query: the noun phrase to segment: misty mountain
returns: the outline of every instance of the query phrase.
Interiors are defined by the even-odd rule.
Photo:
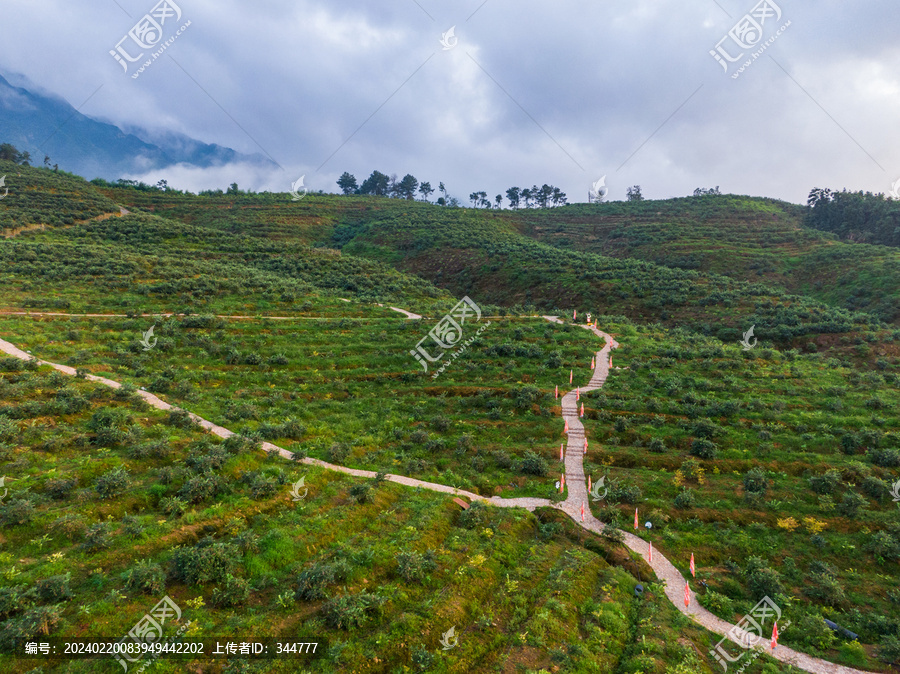
[[[97,120],[82,114],[62,98],[13,85],[0,75],[0,142],[9,143],[31,154],[32,164],[40,165],[46,155],[62,169],[90,179],[99,177],[112,181],[128,174],[136,174],[181,163],[206,168],[237,162],[274,166],[273,162],[259,154],[247,155],[217,144],[207,144],[179,133],[131,128],[126,131],[114,125]]]

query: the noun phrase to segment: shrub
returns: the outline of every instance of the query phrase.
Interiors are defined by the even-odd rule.
[[[358,483],[351,486],[349,491],[351,496],[360,504],[366,503],[372,501],[371,486],[366,483]]]
[[[428,435],[425,431],[421,430],[415,430],[410,436],[410,441],[418,445],[424,445],[428,439]]]
[[[140,522],[138,518],[132,515],[125,515],[122,519],[123,529],[125,534],[133,538],[139,538],[142,534],[144,530],[144,526]]]
[[[149,560],[142,560],[122,575],[126,589],[139,592],[145,594],[161,594],[165,589],[163,569],[160,565]]]
[[[768,596],[774,600],[776,595],[783,594],[783,587],[781,583],[780,574],[766,565],[765,561],[758,557],[751,557],[748,562],[745,572],[749,588],[754,600],[761,600],[764,596]]]
[[[748,493],[765,494],[768,487],[768,479],[764,470],[758,467],[756,467],[746,472],[743,478],[744,489]]]
[[[183,582],[188,585],[203,584],[209,582],[222,582],[232,571],[238,551],[231,545],[221,542],[217,542],[208,537],[200,541],[191,548],[178,548],[173,556],[170,569],[170,576],[174,579]]]
[[[896,558],[900,558],[900,541],[891,534],[885,531],[878,531],[870,537],[864,548],[878,558],[890,560]]]
[[[92,525],[87,529],[84,540],[81,544],[81,548],[89,552],[97,552],[103,549],[108,548],[110,544],[108,526],[105,522],[100,522]]]
[[[190,430],[198,426],[189,413],[182,409],[174,409],[170,411],[165,420],[167,425],[185,430]]]
[[[12,420],[4,417],[0,417],[0,441],[13,441],[18,437],[19,431],[18,425]]]
[[[733,602],[729,597],[709,589],[705,593],[697,596],[699,603],[708,610],[730,621],[734,611]]]
[[[692,441],[691,445],[690,454],[703,459],[715,459],[717,447],[712,441],[704,438],[697,438]]]
[[[249,597],[250,589],[248,581],[234,576],[229,573],[226,577],[222,586],[215,588],[212,595],[212,605],[216,607],[231,607],[243,605]]]
[[[547,475],[549,469],[547,463],[543,457],[531,451],[527,451],[524,456],[521,462],[521,471],[524,473],[542,477]]]
[[[35,587],[38,598],[42,601],[48,603],[56,603],[70,599],[73,595],[69,586],[71,575],[72,574],[68,573],[63,575],[56,575],[37,580]]]
[[[61,500],[67,498],[71,492],[77,485],[77,480],[73,478],[68,479],[52,479],[47,482],[46,487],[46,493],[55,500]]]
[[[887,468],[893,468],[900,467],[900,450],[887,448],[879,449],[868,450],[867,454],[871,462],[877,466]]]
[[[694,491],[689,489],[684,489],[675,496],[674,503],[675,507],[680,509],[691,508],[696,505],[696,499]]]
[[[621,485],[613,483],[609,488],[609,493],[608,497],[610,501],[615,502],[633,504],[637,503],[642,498],[642,492],[638,487],[629,485]]]
[[[334,442],[327,451],[326,456],[329,462],[334,463],[343,463],[349,455],[350,451],[349,444]]]
[[[886,635],[882,637],[880,646],[878,650],[878,658],[883,662],[891,664],[900,664],[900,638],[892,635]]]
[[[837,507],[838,511],[844,516],[851,519],[855,518],[858,514],[859,510],[866,507],[868,503],[865,498],[853,491],[848,491],[843,497],[841,502]]]
[[[50,524],[50,530],[55,534],[60,533],[71,539],[80,534],[87,528],[80,516],[74,513],[69,513],[58,518]]]
[[[398,553],[395,558],[398,564],[398,573],[406,582],[419,582],[423,580],[425,576],[436,568],[433,551],[428,550],[424,555],[418,552],[402,553]]]
[[[105,473],[95,481],[95,489],[101,499],[107,499],[115,497],[121,494],[127,489],[130,484],[130,476],[127,470],[122,467],[118,467]]]
[[[467,509],[460,512],[457,518],[457,524],[462,527],[468,529],[472,529],[483,524],[487,521],[488,515],[487,507],[480,501],[474,501]]]
[[[87,428],[95,434],[95,443],[100,446],[113,446],[121,443],[127,436],[127,429],[131,424],[131,417],[125,409],[104,407],[94,413],[86,424]]]
[[[4,504],[0,505],[0,523],[4,526],[11,526],[29,524],[33,519],[35,512],[34,505],[30,499],[21,497],[17,497],[12,499]]]
[[[160,500],[159,505],[160,510],[170,517],[180,517],[184,512],[187,505],[185,501],[177,497],[165,497]]]
[[[836,470],[828,470],[826,473],[809,478],[809,483],[812,490],[817,493],[825,495],[833,493],[841,483],[841,478],[840,473]]]
[[[889,494],[890,490],[890,485],[885,481],[873,476],[868,476],[863,481],[861,485],[861,490],[868,496],[873,499],[880,500]]]
[[[331,627],[348,630],[353,627],[362,625],[370,614],[377,611],[384,601],[368,592],[364,591],[355,595],[346,595],[332,599],[323,606],[322,611],[326,624]]]
[[[840,443],[842,452],[847,455],[854,455],[862,443],[860,439],[855,433],[845,433],[841,438]]]
[[[61,609],[55,606],[29,608],[22,617],[0,623],[0,651],[9,651],[22,646],[24,642],[34,640],[40,635],[49,635],[61,618]]]
[[[327,598],[328,594],[326,590],[327,586],[335,582],[335,571],[333,566],[328,564],[318,563],[298,575],[296,582],[295,598],[307,601],[314,601]]]
[[[656,453],[663,453],[667,450],[665,443],[662,439],[658,438],[653,438],[649,445],[649,451]]]

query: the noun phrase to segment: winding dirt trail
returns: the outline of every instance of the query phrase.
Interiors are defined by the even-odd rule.
[[[605,525],[591,514],[583,465],[585,430],[579,418],[576,391],[572,390],[561,397],[562,415],[569,427],[565,452],[565,470],[568,493],[565,501],[554,503],[547,499],[533,498],[490,498],[448,486],[396,475],[388,474],[385,479],[400,484],[464,497],[502,507],[521,507],[533,512],[537,507],[554,507],[566,513],[581,527],[600,535]],[[700,606],[692,591],[689,606],[684,606],[685,577],[657,550],[649,564],[664,585],[667,597],[681,611],[712,632],[723,636],[742,647],[742,639],[756,642],[759,637],[719,618]],[[798,652],[780,645],[773,652],[768,646],[768,635],[762,635],[761,641],[765,653],[778,660],[813,674],[866,674],[863,670],[842,666]],[[596,365],[588,385],[579,388],[581,393],[600,389],[609,375],[610,351],[620,346],[610,335],[590,326],[582,325],[605,341],[605,347],[596,353]],[[34,360],[69,375],[76,375],[75,368],[37,359],[0,338],[0,351],[25,361]],[[307,457],[301,462],[363,478],[374,478],[377,472],[350,468]],[[645,540],[623,530],[625,545],[647,561],[649,546]],[[193,421],[223,439],[235,434],[227,429],[188,412]],[[179,410],[147,391],[136,392],[152,406],[161,410]],[[292,453],[269,442],[261,442],[262,449],[291,459]],[[112,380],[88,374],[87,379],[118,389],[122,385]],[[749,661],[750,652],[732,648],[730,652],[738,652],[741,657],[733,663],[737,668]],[[545,320],[562,324],[562,319],[544,315]],[[417,315],[399,309],[395,309],[411,318]],[[584,522],[581,515],[582,504],[584,508]]]

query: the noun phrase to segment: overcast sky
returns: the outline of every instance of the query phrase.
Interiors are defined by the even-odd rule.
[[[780,0],[761,6],[750,0],[632,0],[626,1],[440,0],[268,0],[256,3],[233,0],[179,0],[162,26],[163,42],[191,23],[136,80],[110,54],[157,0],[0,0],[0,70],[19,74],[61,96],[84,114],[120,125],[170,129],[244,152],[266,154],[281,167],[268,174],[237,165],[204,172],[173,168],[151,176],[188,189],[224,187],[235,179],[243,187],[284,191],[303,174],[310,190],[336,191],[335,179],[346,169],[361,181],[374,169],[444,184],[465,203],[470,192],[484,189],[491,197],[511,187],[547,183],[561,187],[572,201],[585,201],[592,182],[606,174],[610,199],[623,199],[627,185],[640,184],[646,198],[689,195],[697,186],[803,202],[812,186],[889,192],[900,173],[900,11],[896,1]],[[719,53],[741,58],[727,70],[710,54],[725,37]],[[761,42],[741,19],[750,13],[762,30]],[[739,66],[771,39],[759,57],[735,79]],[[121,46],[132,57],[142,52],[129,37]],[[454,36],[440,39],[454,25]]]

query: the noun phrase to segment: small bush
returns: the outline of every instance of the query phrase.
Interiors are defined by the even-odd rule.
[[[524,473],[541,477],[546,476],[549,470],[547,463],[543,457],[531,451],[527,451],[524,456],[521,462],[521,471]]]
[[[845,517],[852,519],[856,518],[860,509],[867,507],[868,503],[866,499],[855,492],[849,491],[843,496],[841,503],[837,505],[837,510]]]
[[[35,587],[38,598],[45,603],[56,603],[70,599],[73,595],[69,585],[72,574],[68,573],[63,575],[56,575],[37,580]]]
[[[212,605],[216,607],[230,607],[241,606],[248,600],[250,592],[249,584],[247,580],[227,574],[223,584],[213,590],[212,599]]]
[[[744,488],[747,493],[758,494],[765,494],[768,488],[768,479],[764,470],[758,467],[755,467],[745,473],[743,479]]]
[[[649,445],[649,451],[656,453],[663,453],[667,450],[665,443],[662,439],[658,438],[653,438]]]
[[[34,505],[30,499],[21,497],[17,497],[10,500],[0,506],[0,524],[7,526],[24,525],[28,524],[33,520],[35,513]]]
[[[232,572],[237,554],[237,550],[231,545],[221,542],[217,542],[208,537],[189,548],[180,548],[176,550],[171,562],[170,575],[174,580],[181,581],[188,585],[203,584],[209,582],[221,582]]]
[[[10,651],[18,647],[22,647],[25,642],[33,640],[41,635],[48,636],[59,621],[61,616],[61,609],[56,606],[29,608],[21,617],[13,619],[0,623],[0,651]]]
[[[327,586],[335,582],[335,570],[333,566],[328,564],[317,563],[310,568],[301,572],[298,576],[296,581],[295,598],[307,601],[314,601],[324,599],[328,597]]]
[[[73,489],[77,486],[77,480],[73,478],[67,479],[52,479],[47,482],[46,487],[46,493],[55,500],[62,500],[68,497]]]
[[[113,498],[123,493],[130,486],[130,474],[123,467],[119,467],[105,473],[96,480],[95,485],[95,489],[101,499],[106,499]]]
[[[487,507],[480,501],[474,501],[467,509],[460,512],[457,518],[457,525],[467,529],[472,529],[483,524],[487,521],[488,515]]]
[[[398,564],[398,573],[406,582],[421,582],[425,576],[436,568],[434,560],[434,555],[432,551],[428,551],[425,555],[417,552],[412,552],[408,553],[402,552],[397,554],[395,558]]]
[[[88,552],[94,553],[109,547],[110,545],[108,526],[105,522],[100,522],[92,525],[87,529],[81,548]]]
[[[366,483],[359,483],[351,486],[349,491],[351,496],[359,503],[362,504],[372,501],[371,486]]]
[[[160,565],[149,560],[141,560],[133,567],[123,574],[126,589],[152,595],[161,594],[165,588],[163,568]]]
[[[344,462],[350,453],[350,447],[345,443],[340,443],[336,442],[331,445],[326,454],[327,460],[330,462],[339,464]]]
[[[692,441],[691,445],[690,454],[699,458],[708,460],[715,458],[717,447],[711,440],[704,438],[697,438]]]
[[[809,483],[812,490],[817,493],[825,495],[833,493],[841,483],[841,478],[840,473],[836,470],[830,470],[823,474],[815,476],[809,478]]]
[[[159,505],[160,510],[168,516],[171,517],[180,517],[185,511],[187,504],[185,501],[177,497],[165,497],[160,500]]]
[[[348,630],[353,627],[361,626],[370,614],[375,612],[381,607],[383,600],[365,591],[364,591],[355,595],[345,595],[331,600],[323,606],[322,613],[327,625],[331,627]]]
[[[694,491],[689,489],[685,489],[678,493],[673,501],[676,508],[682,509],[695,507],[696,503],[696,499]]]

